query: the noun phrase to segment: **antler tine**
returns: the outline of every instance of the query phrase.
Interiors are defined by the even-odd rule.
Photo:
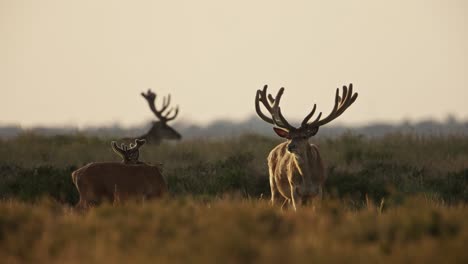
[[[277,121],[274,115],[275,125],[281,127],[285,128],[289,130],[293,130],[296,129],[296,128],[289,124],[283,115],[279,106],[276,113],[277,113],[280,120],[281,124],[277,122],[278,120]]]
[[[274,100],[273,99],[274,103],[272,109],[272,114],[273,120],[276,126],[284,128],[291,130],[295,129],[294,127],[289,124],[283,115],[279,106],[280,101],[282,96],[284,92],[284,87],[281,87],[281,88],[278,92]]]
[[[118,146],[116,141],[112,141],[111,144],[111,148],[112,146],[113,151],[123,158],[124,156],[125,158],[125,151]]]
[[[162,109],[158,110],[155,105],[156,98],[156,94],[154,93],[149,89],[147,93],[141,93],[141,94],[147,101],[151,110],[159,120],[163,122],[167,122],[172,120],[175,119],[178,113],[178,105],[175,110],[175,114],[173,116],[169,117],[168,118],[173,110],[172,108],[167,114],[163,114],[165,110],[166,111],[170,104],[171,100],[171,94],[167,94],[169,95],[163,97]]]
[[[284,87],[281,88],[277,93],[276,97],[274,97],[270,94],[267,94],[267,90],[268,86],[266,84],[262,90],[257,90],[255,101],[255,105],[258,116],[266,122],[272,124],[276,126],[290,130],[295,128],[290,125],[287,121],[283,115],[279,106],[280,101],[284,91]],[[261,110],[260,105],[260,101],[270,114],[271,118],[265,115]]]
[[[149,89],[148,89],[147,93],[141,93],[141,94],[146,100],[147,101],[151,111],[153,112],[158,119],[161,119],[161,112],[158,111],[155,106],[156,94]]]
[[[313,108],[309,114],[305,117],[301,124],[301,127],[306,126],[308,121],[309,121],[309,120],[314,114],[316,110],[316,104],[314,104]],[[321,114],[320,112],[319,117]]]
[[[166,117],[170,115],[171,115],[174,110],[174,108],[171,108],[169,111],[168,110],[164,116]]]
[[[166,122],[173,120],[176,118],[179,112],[179,107],[177,106],[176,105],[175,110],[173,116],[169,117],[169,116],[172,112],[174,109],[173,107],[165,116]]]
[[[169,106],[171,99],[171,95],[169,94],[168,96],[164,96],[163,98],[163,102],[162,109],[157,112],[163,113]]]
[[[273,119],[266,116],[261,110],[260,106],[260,102],[261,102],[271,115],[271,110],[272,110],[270,105],[266,99],[266,90],[268,86],[266,84],[263,89],[264,90],[257,90],[256,96],[255,99],[255,108],[258,115],[261,119],[268,123],[273,124],[275,124],[274,123]]]
[[[167,99],[167,104],[169,107],[171,100],[171,94],[168,94]]]
[[[340,89],[338,88],[336,89],[335,102],[334,106],[331,112],[328,116],[321,120],[320,121],[320,116],[314,121],[305,125],[303,122],[303,126],[312,127],[316,127],[324,125],[330,122],[342,114],[350,105],[354,103],[358,96],[358,92],[353,94],[353,87],[350,83],[349,88],[343,85],[343,90],[342,97],[340,97]]]
[[[270,94],[269,93],[268,98],[271,104],[274,104],[275,100],[275,98]]]
[[[266,85],[264,85],[264,87],[261,91],[261,100],[265,107],[270,113],[271,115],[272,108],[275,100],[272,95],[267,93],[268,86]],[[280,93],[280,91],[277,92]],[[268,102],[269,101],[271,102]]]
[[[146,143],[146,139],[135,139],[135,143],[138,147],[138,145],[141,146],[145,144]]]
[[[352,84],[350,84],[348,89],[346,86],[343,86],[343,97],[340,103],[339,109],[337,110],[335,116],[337,117],[343,113],[356,99],[357,98],[357,94],[356,92],[353,96],[353,89]]]
[[[353,96],[353,88],[352,84],[350,84],[346,100],[344,100],[343,107],[341,107],[337,114],[337,116],[341,115],[357,98],[358,94],[356,92]]]
[[[130,148],[128,150],[134,151],[137,150],[146,143],[146,140],[144,139],[135,139],[135,142],[134,143],[130,143]]]

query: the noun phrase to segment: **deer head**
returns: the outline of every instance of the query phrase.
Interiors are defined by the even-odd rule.
[[[123,163],[128,164],[138,164],[142,162],[139,162],[139,148],[143,145],[145,144],[146,140],[144,139],[136,139],[134,144],[132,143],[128,146],[123,143],[122,143],[120,147],[119,147],[115,141],[112,141],[111,144],[113,151],[123,158]]]
[[[303,120],[300,127],[295,127],[290,125],[282,113],[279,104],[285,88],[280,89],[275,97],[270,94],[267,95],[267,85],[264,86],[263,90],[258,90],[256,94],[255,103],[256,111],[260,118],[269,123],[274,125],[274,130],[278,136],[287,139],[289,143],[287,148],[289,152],[297,154],[303,153],[308,143],[308,139],[316,134],[320,127],[330,122],[339,116],[355,101],[359,94],[353,92],[353,87],[351,83],[349,87],[343,86],[343,91],[341,97],[339,93],[339,88],[336,89],[335,102],[334,106],[330,114],[321,120],[322,112],[320,112],[314,120],[309,122],[315,113],[316,111],[316,105],[315,103],[311,111]],[[262,112],[259,104],[262,103],[269,113],[271,117],[269,117]]]
[[[179,112],[178,106],[168,109],[171,101],[171,95],[165,96],[163,98],[162,108],[159,110],[155,107],[156,94],[149,89],[146,93],[140,93],[146,100],[151,110],[159,121],[154,121],[150,130],[145,134],[140,137],[147,140],[148,142],[158,144],[161,140],[165,139],[174,140],[179,140],[183,137],[179,133],[167,124],[170,121],[174,120],[177,116]]]

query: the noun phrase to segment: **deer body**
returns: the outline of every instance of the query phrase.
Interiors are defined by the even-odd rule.
[[[80,195],[80,200],[76,207],[85,207],[89,204],[99,203],[103,201],[112,202],[115,198],[116,190],[118,190],[119,200],[127,200],[131,198],[138,199],[147,199],[160,197],[167,193],[167,186],[158,167],[146,164],[128,164],[113,162],[95,162],[86,165],[72,173],[72,180]]]
[[[258,90],[255,99],[255,106],[258,116],[266,122],[274,125],[274,130],[278,136],[288,140],[280,144],[271,151],[268,157],[268,162],[271,192],[271,200],[273,204],[279,199],[283,198],[283,206],[290,200],[295,211],[299,205],[304,204],[316,197],[322,197],[322,189],[326,179],[325,171],[323,163],[317,147],[310,144],[308,140],[318,132],[319,127],[330,122],[342,114],[357,98],[358,94],[353,92],[352,83],[349,87],[343,86],[343,92],[341,98],[339,94],[339,89],[336,90],[335,100],[335,104],[330,114],[321,120],[322,113],[320,112],[314,120],[309,122],[317,109],[315,103],[311,111],[304,119],[299,127],[295,127],[290,125],[282,113],[279,104],[285,88],[280,89],[275,97],[267,93],[267,85],[264,86],[263,90]],[[260,108],[260,103],[266,108],[271,117],[265,115]]]
[[[305,151],[300,153],[292,153],[288,151],[288,142],[283,142],[274,148],[270,153],[268,157],[268,162],[272,203],[276,204],[278,201],[282,201],[283,206],[288,202],[292,203],[294,208],[298,207],[297,202],[306,203],[309,199],[317,196],[321,197],[323,185],[325,183],[326,177],[323,162],[316,146],[308,143],[305,147]]]

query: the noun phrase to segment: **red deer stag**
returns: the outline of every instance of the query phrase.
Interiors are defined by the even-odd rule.
[[[269,176],[271,192],[271,200],[272,204],[282,200],[282,209],[287,202],[291,203],[295,211],[299,205],[304,204],[317,196],[322,197],[322,189],[326,179],[324,166],[319,152],[317,146],[309,143],[309,138],[315,135],[320,127],[330,122],[342,114],[357,98],[358,94],[353,92],[352,83],[349,87],[343,86],[343,92],[341,98],[339,94],[339,89],[336,89],[335,104],[330,114],[321,120],[322,113],[320,112],[313,122],[309,122],[316,110],[316,105],[315,103],[311,111],[304,119],[299,128],[294,127],[288,123],[281,111],[279,104],[284,88],[280,89],[275,98],[269,93],[267,97],[267,85],[264,86],[263,90],[258,90],[256,94],[255,103],[256,111],[260,118],[269,123],[274,125],[274,130],[278,136],[288,140],[280,144],[271,151],[268,157]],[[259,107],[261,102],[269,113],[271,117],[264,114]]]
[[[148,103],[150,109],[159,120],[160,121],[153,121],[152,126],[148,132],[141,136],[137,138],[141,139],[145,139],[149,143],[155,144],[159,144],[163,139],[175,140],[179,140],[183,137],[179,133],[167,124],[168,122],[173,120],[177,117],[179,110],[178,106],[175,107],[168,110],[171,100],[171,95],[163,97],[163,102],[161,110],[156,109],[155,102],[156,98],[156,94],[149,89],[146,93],[141,93]],[[164,111],[169,110],[166,112]]]
[[[148,199],[160,197],[167,193],[167,186],[159,167],[140,162],[134,156],[134,151],[127,152],[116,149],[116,143],[112,142],[113,150],[124,157],[124,162],[96,162],[90,163],[78,169],[72,173],[72,180],[80,195],[80,199],[77,208],[85,208],[91,204],[98,204],[103,201],[115,202],[115,200],[124,201],[130,199]],[[137,140],[135,144],[129,148],[137,151],[142,144]],[[121,148],[129,150],[126,146]]]

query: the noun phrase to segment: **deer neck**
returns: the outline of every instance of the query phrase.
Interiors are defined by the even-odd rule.
[[[150,142],[154,144],[158,144],[161,140],[162,135],[161,134],[160,129],[161,131],[161,125],[159,122],[155,122],[157,123],[152,124],[152,126],[148,132],[140,137],[139,138],[145,139]]]
[[[310,175],[311,168],[311,164],[310,161],[312,157],[311,154],[310,147],[307,147],[305,151],[303,153],[299,154],[293,154],[293,160],[296,167],[299,172],[302,176]]]
[[[308,145],[304,152],[299,155],[294,155],[294,161],[297,172],[299,173],[302,178],[302,182],[301,184],[303,188],[303,190],[309,190],[309,191],[314,189],[314,184],[313,161],[314,157],[312,153],[310,145],[309,147]]]

